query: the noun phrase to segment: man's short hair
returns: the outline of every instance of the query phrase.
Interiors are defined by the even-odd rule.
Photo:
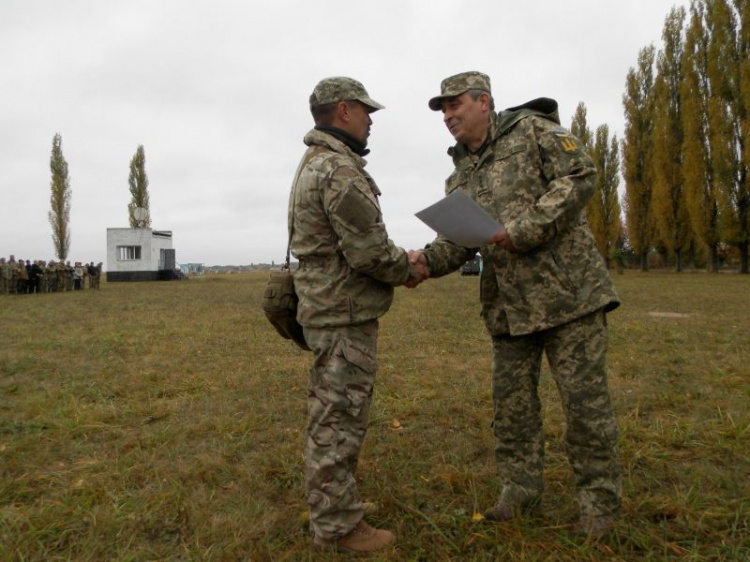
[[[486,91],[477,89],[472,89],[467,92],[470,96],[472,100],[476,101],[481,94],[488,94],[490,98],[490,111],[495,109],[494,99],[491,94]]]
[[[310,110],[316,126],[330,126],[334,118],[336,108],[339,102],[335,102],[317,105],[314,92],[310,97]]]

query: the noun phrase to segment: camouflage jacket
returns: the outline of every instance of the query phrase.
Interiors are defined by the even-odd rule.
[[[483,258],[480,294],[482,316],[490,333],[494,335],[523,335],[561,325],[601,308],[612,310],[619,305],[618,298],[585,217],[585,207],[594,192],[595,167],[578,140],[560,126],[556,102],[545,97],[492,115],[488,139],[478,154],[472,154],[461,142],[450,149],[456,168],[446,182],[446,194],[462,188],[506,229],[517,251],[512,253],[496,245],[485,245],[478,249]],[[433,276],[441,276],[457,269],[478,250],[460,247],[439,236],[426,251]]]
[[[290,198],[288,216],[289,224],[293,219],[292,253],[301,263],[294,277],[296,291],[299,297],[298,320],[302,326],[318,328],[356,324],[380,317],[389,309],[393,299],[393,286],[406,283],[411,271],[406,252],[388,238],[378,200],[380,191],[374,181],[364,169],[366,161],[339,140],[324,132],[313,129],[303,139],[309,147],[301,162]]]

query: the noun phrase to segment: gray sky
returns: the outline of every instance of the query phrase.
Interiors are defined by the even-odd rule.
[[[55,259],[49,223],[50,157],[53,135],[60,132],[72,190],[70,261],[106,261],[106,228],[128,226],[128,166],[140,143],[145,149],[153,229],[172,230],[178,261],[228,265],[283,261],[286,245],[286,206],[291,180],[304,148],[301,138],[313,126],[306,102],[316,82],[326,76],[347,75],[362,81],[372,97],[387,108],[374,114],[368,168],[383,192],[381,203],[390,237],[406,249],[422,246],[434,236],[413,214],[443,196],[443,183],[453,167],[445,149],[453,143],[438,114],[428,110],[427,100],[438,93],[442,78],[469,69],[490,74],[497,108],[513,106],[544,95],[558,100],[563,125],[568,126],[579,101],[586,103],[590,129],[606,123],[620,139],[623,131],[622,95],[628,69],[636,64],[639,50],[652,42],[660,49],[663,22],[672,6],[688,6],[687,0],[538,0],[531,2],[500,0],[381,0],[377,2],[278,0],[274,1],[186,0],[0,0],[0,256],[34,259]]]

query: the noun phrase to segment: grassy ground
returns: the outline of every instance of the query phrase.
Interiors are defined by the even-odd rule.
[[[308,355],[276,336],[258,310],[265,273],[197,278],[186,282],[103,284],[101,291],[0,297],[0,560],[336,560],[311,550],[307,532],[302,473]],[[410,291],[398,288],[393,310],[381,321],[380,366],[370,428],[360,463],[361,491],[381,508],[370,522],[397,532],[399,548],[382,560],[747,560],[750,556],[750,283],[748,276],[628,272],[614,277],[624,305],[609,317],[611,389],[621,425],[624,515],[615,534],[598,544],[577,539],[567,529],[577,516],[564,452],[562,417],[553,382],[545,375],[541,386],[548,444],[544,514],[503,524],[472,521],[472,515],[492,504],[498,492],[490,422],[489,345],[478,315],[478,278],[453,275]]]

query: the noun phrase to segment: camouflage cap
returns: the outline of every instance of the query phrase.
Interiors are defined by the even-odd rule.
[[[470,90],[480,90],[485,91],[491,95],[491,89],[490,78],[485,74],[475,71],[470,71],[457,74],[444,79],[441,83],[441,95],[429,99],[429,107],[434,111],[441,110],[441,101],[446,98],[458,96]]]
[[[356,100],[371,108],[374,111],[380,109],[384,109],[384,106],[371,99],[365,88],[359,81],[346,77],[330,77],[322,80],[316,85],[310,100],[311,107],[348,100]]]

